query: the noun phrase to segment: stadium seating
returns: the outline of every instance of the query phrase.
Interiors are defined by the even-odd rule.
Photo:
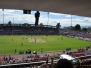
[[[26,26],[25,26],[22,24],[18,25],[20,24],[16,24],[15,26],[10,25],[12,26],[10,26],[6,24],[3,25],[5,26],[1,26],[0,29],[0,35],[13,35],[11,34],[18,35],[44,35],[49,34],[50,35],[54,35],[58,34],[57,30],[58,29],[51,26],[52,27],[44,27],[46,26],[42,27],[38,26],[40,27],[31,26],[30,24]]]

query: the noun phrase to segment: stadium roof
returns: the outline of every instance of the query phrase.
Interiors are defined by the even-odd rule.
[[[3,9],[24,9],[35,10],[42,11],[51,12],[60,13],[69,14],[82,16],[91,17],[91,0],[0,0],[0,8]]]

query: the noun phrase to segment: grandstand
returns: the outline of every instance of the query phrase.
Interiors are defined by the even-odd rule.
[[[57,35],[58,34],[58,30],[57,30],[56,26],[44,25],[42,27],[40,26],[35,26],[32,24],[26,24],[28,25],[22,24],[11,24],[13,25],[5,24],[0,24],[0,35],[48,35],[46,34],[51,35]]]

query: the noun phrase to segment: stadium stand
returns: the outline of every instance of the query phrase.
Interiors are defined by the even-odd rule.
[[[90,41],[91,43],[91,33],[86,32],[82,31],[78,31],[69,29],[67,29],[63,28],[65,29],[61,29],[59,30],[59,34],[61,34],[61,35],[74,38],[74,37],[79,39],[80,40]]]
[[[31,27],[31,24],[26,25],[22,24],[10,25],[4,24],[0,24],[0,35],[48,35],[46,34],[51,35],[57,35],[58,34],[57,29],[56,27],[52,26],[41,26],[43,27],[37,26],[33,26],[33,23]]]
[[[0,68],[28,68],[26,67],[31,68],[35,67],[40,68],[48,68],[46,67],[50,68],[53,67],[51,68],[55,68],[56,64],[59,59],[60,55],[64,54],[64,52],[61,54],[57,54],[53,55],[45,54],[46,55],[42,54],[41,55],[39,54],[26,54],[26,56],[22,56],[21,58],[13,58],[10,54],[8,57],[4,55],[4,57],[2,58],[0,58]],[[74,68],[87,68],[91,67],[90,64],[91,66],[91,54],[87,52],[91,52],[89,51],[91,50],[79,49],[75,51],[68,51],[70,52],[65,51],[65,54],[67,54],[74,57],[77,61],[73,62],[75,61],[72,61],[73,63]],[[83,54],[82,56],[83,52],[85,52],[84,56]],[[75,53],[75,55],[72,54]]]

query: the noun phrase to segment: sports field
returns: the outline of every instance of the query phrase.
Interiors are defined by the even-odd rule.
[[[14,50],[16,49],[16,52],[18,55],[19,51],[24,51],[24,52],[28,50],[29,49],[32,51],[42,52],[41,51],[45,52],[52,51],[56,51],[65,50],[67,48],[75,49],[80,48],[85,48],[87,46],[91,45],[91,42],[87,41],[80,40],[76,38],[70,38],[58,35],[59,36],[55,35],[50,36],[52,35],[45,36],[47,35],[31,35],[33,36],[29,35],[1,35],[0,38],[0,54],[14,54]]]

